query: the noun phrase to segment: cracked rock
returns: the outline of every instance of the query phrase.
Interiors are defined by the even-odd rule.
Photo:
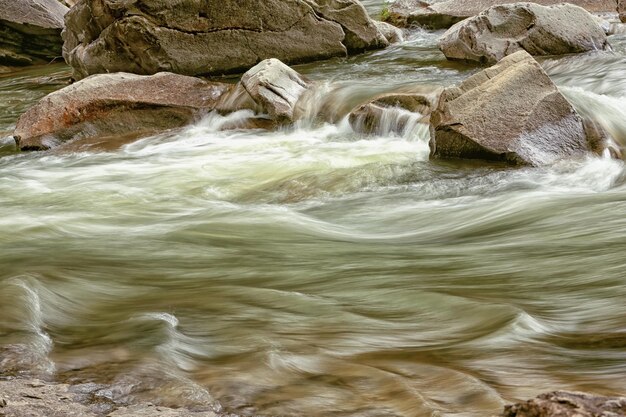
[[[8,65],[15,66],[46,63],[61,56],[62,45],[61,32],[64,26],[63,16],[69,9],[56,0],[0,0],[0,65]]]
[[[387,46],[388,42],[369,17],[361,4],[354,0],[206,0],[81,0],[68,12],[64,37],[63,56],[74,69],[74,78],[79,79],[91,74],[122,71],[140,74],[152,74],[163,71],[187,75],[216,75],[244,72],[266,58],[276,58],[288,64],[309,62]]]
[[[198,78],[166,73],[146,76],[124,73],[94,75],[48,95],[32,107],[19,118],[13,135],[20,150],[43,150],[53,148],[68,142],[90,142],[93,147],[110,149],[136,139],[166,130],[187,125],[212,110],[223,94],[231,89],[231,85],[204,81]]]
[[[252,99],[261,106],[262,109],[268,113],[271,118],[281,123],[288,122],[292,122],[294,118],[294,109],[297,102],[301,96],[309,87],[309,82],[301,75],[277,59],[269,59],[263,61],[244,74],[242,78],[241,83]]]
[[[472,61],[493,64],[497,62],[505,56],[523,49],[532,55],[558,55],[610,49],[605,32],[592,15],[580,7],[568,4],[547,7],[529,3],[516,3],[507,5],[494,6],[474,17],[456,24],[445,33],[439,43],[439,47],[448,59]]]
[[[490,7],[515,2],[510,0],[445,0],[441,1],[413,0],[396,0],[388,9],[385,18],[391,24],[401,27],[409,27],[415,25],[433,29],[441,29],[448,28],[461,21],[477,15]],[[567,2],[581,7],[592,13],[615,13],[615,0],[568,0]],[[560,4],[564,0],[534,0],[533,3],[546,6]]]
[[[603,152],[603,149],[594,149],[589,143],[584,122],[531,55],[523,50],[503,58],[498,64],[472,76],[458,86],[445,89],[436,108],[431,115],[431,135],[430,146],[432,158],[456,158],[501,161],[513,164],[538,166],[569,158],[579,158],[594,152]]]

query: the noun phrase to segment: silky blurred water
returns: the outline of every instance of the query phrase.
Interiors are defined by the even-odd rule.
[[[401,134],[381,132],[373,137],[353,132],[343,116],[366,97],[407,85],[453,85],[479,69],[447,62],[435,47],[439,34],[415,30],[401,44],[369,54],[296,67],[321,83],[310,114],[326,109],[326,118],[311,118],[292,129],[275,132],[218,130],[224,119],[216,114],[184,130],[145,139],[110,152],[48,153],[15,153],[10,134],[18,115],[44,95],[63,86],[70,72],[59,64],[0,75],[0,270],[0,375],[30,375],[77,384],[91,383],[95,398],[123,404],[142,400],[164,405],[222,409],[242,415],[319,416],[483,416],[498,413],[504,403],[560,388],[615,395],[626,392],[626,171],[623,161],[599,158],[565,161],[544,168],[515,168],[477,163],[429,162],[427,129],[419,125]],[[542,60],[542,65],[580,112],[594,118],[623,143],[626,133],[626,41],[622,34],[611,38],[615,52]]]

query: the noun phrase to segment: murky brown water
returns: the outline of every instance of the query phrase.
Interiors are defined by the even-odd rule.
[[[201,406],[218,403],[233,413],[293,416],[484,416],[498,412],[504,401],[525,398],[547,390],[570,389],[607,393],[626,393],[626,170],[623,162],[598,158],[533,169],[428,162],[427,130],[417,127],[401,135],[362,136],[354,133],[340,116],[363,97],[407,84],[450,85],[468,76],[477,68],[448,64],[435,46],[438,34],[415,31],[400,45],[366,55],[297,67],[313,78],[324,82],[317,97],[338,122],[328,125],[310,120],[291,130],[270,133],[217,131],[224,118],[213,116],[178,133],[149,138],[112,152],[60,154],[16,154],[8,136],[18,116],[40,97],[64,85],[68,72],[61,64],[0,76],[0,133],[4,137],[0,165],[0,372],[35,374],[57,380],[96,383],[96,395],[120,403],[144,400],[167,405]],[[542,60],[544,66],[578,110],[592,115],[617,136],[626,132],[626,37],[611,37],[615,52]]]

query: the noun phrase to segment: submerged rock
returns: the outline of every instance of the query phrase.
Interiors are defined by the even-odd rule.
[[[431,116],[431,157],[436,158],[458,158],[504,161],[515,164],[544,165],[560,159],[581,157],[594,150],[588,142],[584,122],[535,60],[524,50],[505,57],[496,65],[470,77],[458,86],[444,90],[437,107]]]
[[[356,0],[250,0],[239,2],[232,1],[162,0],[131,0],[122,2],[115,0],[83,0],[71,9],[67,16],[67,28],[64,34],[63,56],[74,69],[74,77],[79,79],[91,74],[122,71],[140,74],[154,74],[162,70],[187,75],[220,74],[244,72],[265,58],[276,58],[290,64],[313,61],[387,46],[388,42],[368,16],[362,5]]]
[[[122,73],[93,76],[48,95],[19,118],[13,135],[20,150],[40,150],[49,149],[71,140],[80,139],[92,139],[112,135],[130,135],[134,139],[161,131],[186,125],[214,108],[221,96],[232,87],[227,84],[206,82],[200,79],[168,73],[161,73],[151,76],[144,76]]]
[[[609,45],[605,33],[592,15],[580,7],[568,4],[547,7],[531,3],[515,3],[515,4],[495,6],[481,13],[477,16],[456,24],[445,33],[439,43],[439,47],[448,59],[483,62],[494,64],[505,56],[523,49],[532,55],[556,55],[609,49]]]
[[[486,9],[496,5],[514,3],[509,0],[447,0],[435,2],[420,0],[398,0],[390,6],[385,14],[385,20],[394,25],[401,27],[407,27],[415,25],[433,29],[439,29],[448,28],[461,21],[477,15]],[[574,4],[592,12],[615,12],[615,0],[570,0],[566,3]],[[546,6],[563,3],[563,0],[536,0],[532,2]]]
[[[61,58],[62,46],[63,42],[61,37],[61,33],[64,26],[64,16],[69,9],[56,0],[0,0],[0,65],[26,65],[49,62],[54,59]]]
[[[617,417],[626,415],[626,397],[612,397],[598,396],[589,394],[558,391],[541,395],[534,399],[505,407],[505,411],[501,415],[501,417]]]
[[[0,415],[10,417],[95,417],[105,415],[101,404],[106,403],[106,415],[110,417],[150,417],[154,416],[169,417],[237,417],[232,414],[223,414],[208,410],[191,410],[184,408],[172,408],[141,402],[131,405],[119,405],[111,403],[103,398],[85,400],[86,395],[80,394],[82,386],[76,386],[46,382],[35,379],[11,379],[7,380],[0,380]]]
[[[415,88],[407,89],[381,95],[366,103],[355,108],[349,115],[349,121],[352,127],[356,132],[370,134],[387,134],[391,133],[402,134],[411,123],[418,123],[427,124],[430,114],[435,107],[442,90],[438,89]]]

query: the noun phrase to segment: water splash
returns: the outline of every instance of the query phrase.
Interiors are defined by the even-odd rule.
[[[49,357],[53,344],[51,337],[44,330],[46,326],[40,297],[37,289],[38,285],[36,279],[32,277],[17,277],[7,280],[4,284],[5,289],[0,297],[1,302],[4,306],[2,319],[0,321],[0,331],[8,336],[9,343],[0,344],[0,372],[7,374],[21,374],[41,376],[49,376],[55,371],[55,365]]]

